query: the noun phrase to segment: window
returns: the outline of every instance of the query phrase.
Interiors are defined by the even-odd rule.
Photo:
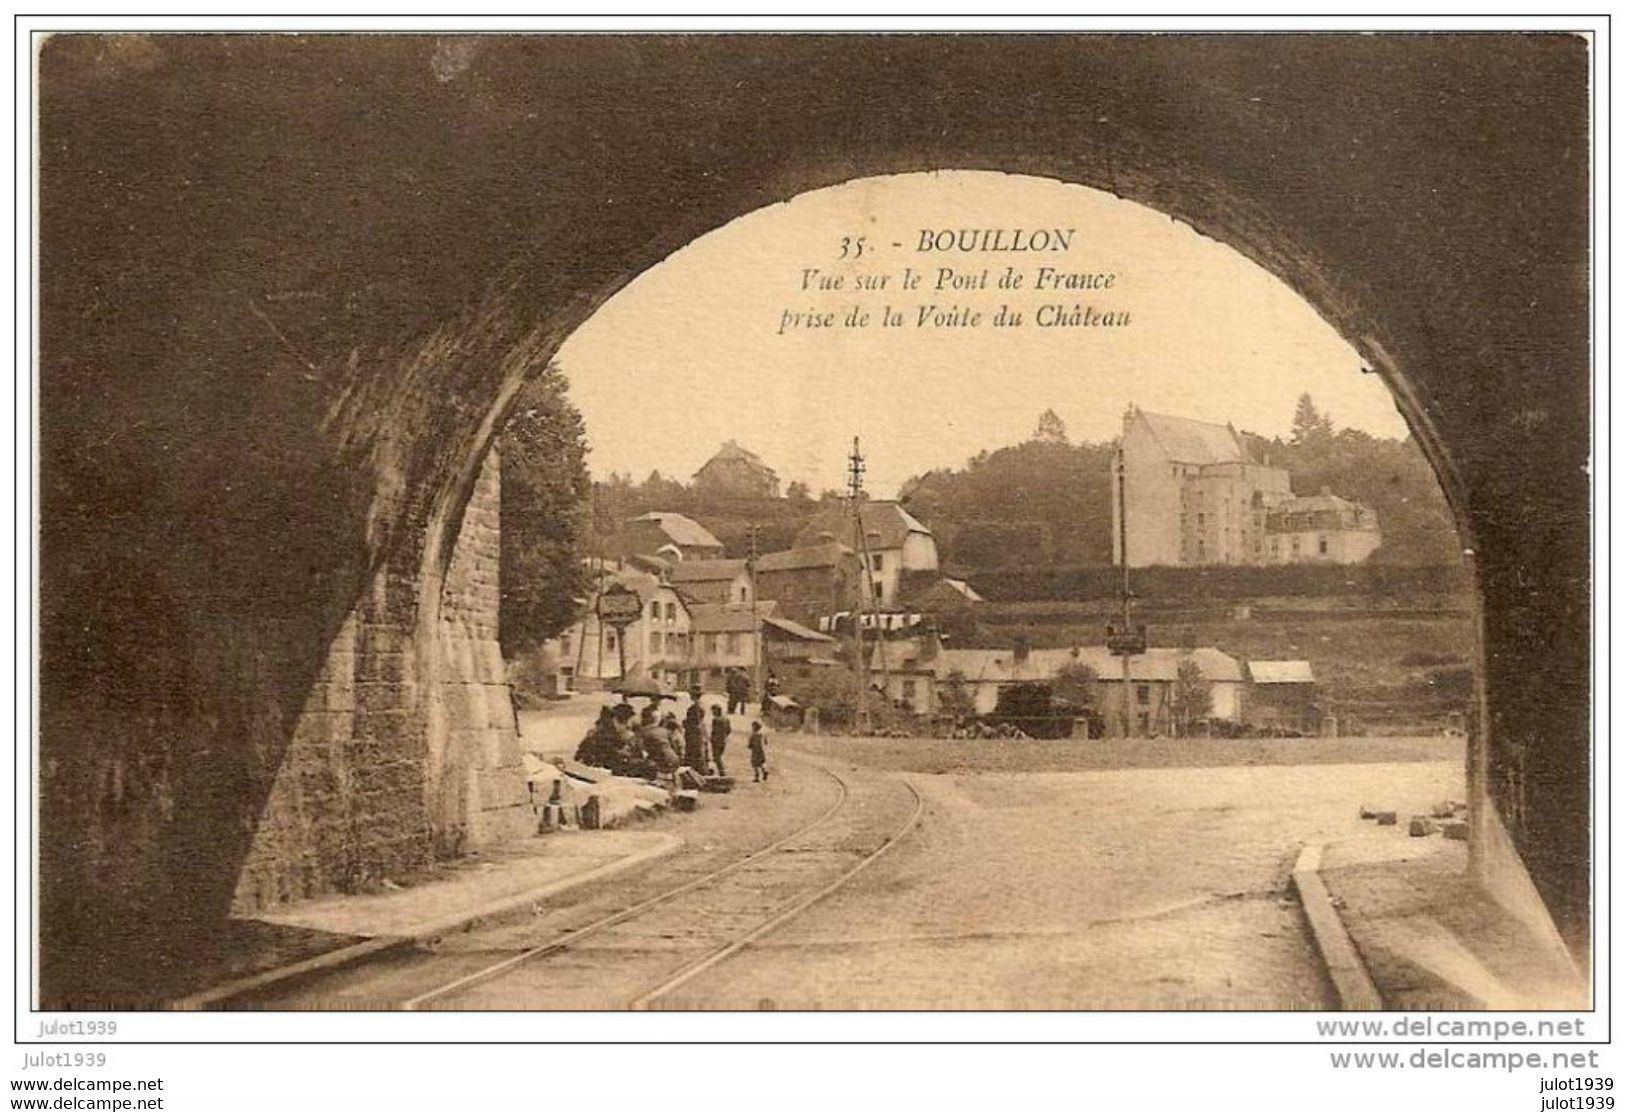
[[[1137,702],[1143,706],[1148,706],[1150,702],[1150,688],[1148,684],[1139,684],[1136,688],[1136,692]]]
[[[917,681],[911,678],[903,680],[902,689],[904,698],[912,700],[916,697],[917,689]]]
[[[608,651],[615,651],[616,647],[616,633],[612,630],[608,630],[605,635],[605,646]]]
[[[659,631],[655,631],[650,634],[651,649],[654,654],[659,654],[662,650],[662,633]]]
[[[657,601],[651,601],[649,605],[649,615],[651,619],[658,620],[660,616],[660,603]]]
[[[1319,553],[1322,555],[1328,554],[1328,539],[1323,535],[1319,537],[1318,546]]]
[[[748,594],[748,585],[744,585],[740,585],[738,590],[739,602],[744,603],[749,601]]]
[[[879,572],[883,570],[883,554],[873,554],[872,561],[872,571]]]
[[[731,655],[737,655],[739,651],[739,634],[736,632],[727,632],[726,652]]]
[[[561,655],[567,656],[571,655],[572,649],[572,634],[567,631],[561,635],[559,640]]]

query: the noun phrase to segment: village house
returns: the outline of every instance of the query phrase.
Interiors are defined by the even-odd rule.
[[[1240,721],[1244,702],[1245,674],[1240,661],[1215,648],[1155,648],[1131,658],[1128,689],[1122,683],[1122,658],[1111,655],[1103,645],[1052,649],[955,649],[942,647],[938,638],[928,637],[878,644],[870,653],[870,680],[894,702],[924,716],[942,713],[943,691],[951,684],[961,685],[979,716],[994,713],[1002,689],[1018,684],[1048,684],[1068,665],[1084,665],[1095,673],[1096,691],[1092,709],[1105,720],[1108,731],[1120,732],[1125,697],[1129,700],[1138,736],[1172,734],[1175,725],[1174,690],[1181,662],[1195,663],[1212,699],[1207,719]]]
[[[804,678],[817,671],[842,667],[836,656],[838,645],[834,638],[782,616],[770,616],[763,619],[761,625],[767,671],[782,680]]]
[[[905,573],[900,588],[900,605],[905,610],[930,616],[934,628],[943,635],[953,637],[966,635],[975,628],[975,611],[986,601],[966,580],[927,573]]]
[[[755,606],[720,603],[693,603],[690,624],[692,646],[687,683],[699,685],[707,690],[722,690],[727,671],[737,668],[752,672],[757,665],[762,623],[773,617],[776,607],[772,601],[758,601]]]
[[[1272,507],[1267,514],[1268,562],[1285,564],[1306,563],[1352,564],[1363,561],[1382,544],[1382,540],[1374,512],[1363,505],[1341,498],[1324,489],[1319,496],[1294,497]]]
[[[901,591],[902,601],[909,606],[932,613],[959,607],[973,607],[986,601],[966,580],[944,576],[926,575],[922,576],[905,576]]]
[[[779,498],[779,479],[775,471],[764,463],[757,455],[730,439],[693,475],[695,488],[706,493],[742,497]]]
[[[670,582],[695,603],[722,604],[748,606],[756,594],[747,562],[742,559],[708,559],[704,560],[684,560],[670,564],[665,573]]]
[[[1369,508],[1324,493],[1318,498],[1295,498],[1287,471],[1254,460],[1234,428],[1130,408],[1125,415],[1121,442],[1124,491],[1120,492],[1115,459],[1111,466],[1112,562],[1123,562],[1120,544],[1123,494],[1127,501],[1127,561],[1130,567],[1154,566],[1256,565],[1308,562],[1355,563],[1363,560],[1382,543],[1375,515]]]
[[[857,555],[847,546],[836,541],[764,554],[755,561],[756,585],[761,594],[777,601],[781,615],[808,625],[816,625],[821,619],[857,606],[861,572]]]
[[[689,666],[691,619],[690,607],[676,589],[658,576],[623,565],[613,565],[596,580],[592,597],[582,600],[582,617],[546,646],[557,662],[562,690],[600,691],[621,677],[623,663],[627,674],[641,673],[669,686],[678,684]],[[598,618],[595,598],[613,583],[635,591],[643,604],[641,616],[622,630]]]
[[[623,545],[627,554],[658,557],[672,561],[718,559],[724,555],[724,545],[702,525],[683,514],[669,511],[650,511],[628,522],[623,533]]]
[[[1255,659],[1248,664],[1250,678],[1245,717],[1249,725],[1265,730],[1276,728],[1312,735],[1320,731],[1321,713],[1316,703],[1315,680],[1310,661],[1304,660],[1264,661]]]
[[[898,605],[900,585],[905,572],[934,572],[939,568],[937,545],[931,530],[911,515],[900,503],[890,500],[864,500],[860,506],[864,537],[858,537],[852,508],[846,503],[833,504],[815,515],[796,536],[795,547],[801,548],[838,542],[867,559],[863,581],[866,585],[862,606],[890,609]]]

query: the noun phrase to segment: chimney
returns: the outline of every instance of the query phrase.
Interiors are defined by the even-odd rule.
[[[935,660],[939,656],[942,647],[940,635],[935,625],[927,626],[922,640],[920,660],[928,662]]]

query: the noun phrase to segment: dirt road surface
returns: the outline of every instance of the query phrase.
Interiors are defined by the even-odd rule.
[[[993,761],[966,743],[776,738],[781,777],[769,786],[742,784],[732,796],[710,798],[700,813],[661,820],[690,844],[674,864],[576,897],[518,923],[494,924],[440,946],[302,985],[252,1007],[394,1007],[428,996],[420,1006],[481,1009],[624,1008],[802,897],[838,882],[923,806],[917,825],[853,878],[787,921],[645,1005],[689,1009],[1320,1009],[1333,1003],[1288,883],[1290,868],[1305,842],[1334,840],[1360,828],[1359,807],[1376,802],[1403,813],[1462,795],[1460,756],[1430,743],[1373,745],[1364,763],[1357,742],[1313,753],[1318,763],[1291,763],[1293,752],[1246,745],[1146,752],[1144,767],[1111,768],[1099,751],[1082,759],[1052,748],[1009,749]],[[760,864],[670,901],[633,920],[449,993],[440,989],[725,865],[788,835],[792,840]],[[803,834],[798,831],[839,804],[835,818]]]

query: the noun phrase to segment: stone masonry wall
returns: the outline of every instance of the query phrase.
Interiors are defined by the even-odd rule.
[[[502,839],[525,835],[533,826],[511,694],[498,641],[500,546],[500,458],[494,449],[487,456],[464,518],[441,592],[439,639],[441,652],[438,706],[432,714],[429,757],[430,781],[436,793],[430,804],[438,855],[449,856]]]
[[[274,778],[236,887],[232,911],[245,915],[259,908],[336,891],[359,891],[384,878],[421,868],[432,859],[425,797],[427,768],[417,701],[420,661],[413,642],[410,601],[416,585],[385,572],[342,625],[310,690]]]
[[[386,571],[341,627],[302,708],[288,749],[274,779],[236,888],[233,909],[236,914],[336,891],[355,891],[502,838],[521,836],[530,830],[530,811],[515,722],[498,642],[500,465],[492,452],[467,507],[442,587],[434,645],[417,644],[418,584]]]

